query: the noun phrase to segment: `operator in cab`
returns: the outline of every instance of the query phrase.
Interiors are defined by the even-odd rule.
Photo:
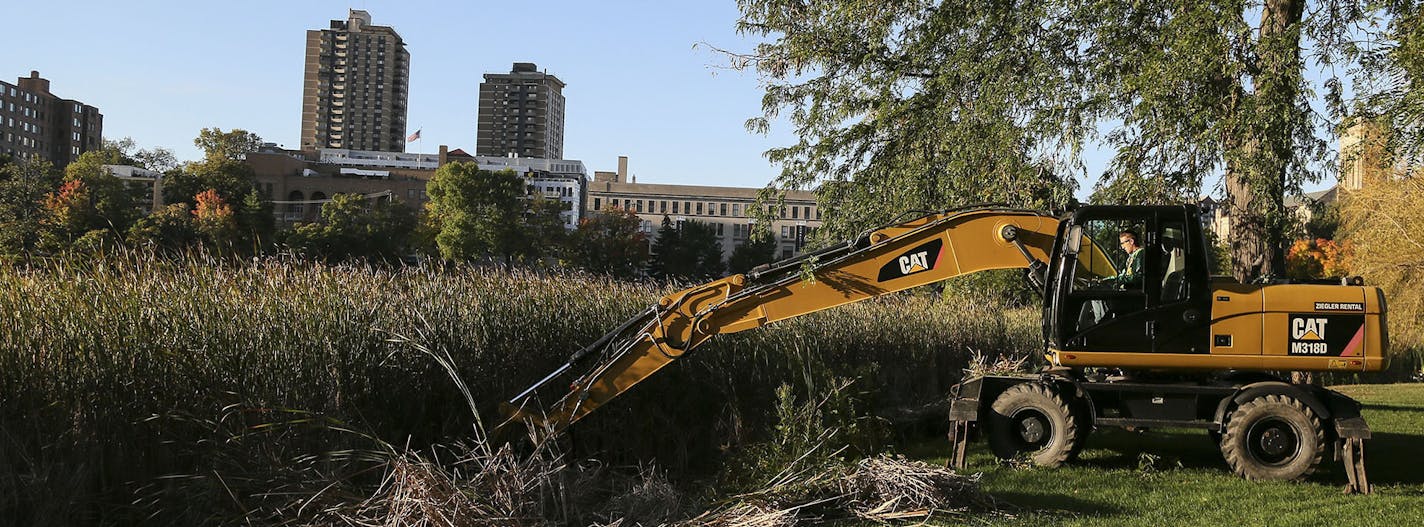
[[[1128,256],[1123,268],[1114,276],[1102,279],[1102,283],[1113,285],[1120,289],[1126,289],[1140,287],[1142,279],[1142,264],[1143,248],[1140,243],[1138,233],[1131,229],[1124,229],[1119,233],[1120,247]]]

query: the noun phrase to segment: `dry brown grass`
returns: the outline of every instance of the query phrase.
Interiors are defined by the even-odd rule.
[[[677,525],[684,527],[777,527],[799,525],[830,519],[856,518],[876,522],[883,522],[993,512],[997,507],[993,499],[978,489],[978,477],[960,475],[951,469],[888,455],[880,455],[860,460],[853,464],[827,464],[817,470],[796,472],[793,477],[780,479],[766,490],[737,496],[731,503]]]

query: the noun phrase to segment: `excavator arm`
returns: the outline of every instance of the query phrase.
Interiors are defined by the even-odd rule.
[[[934,213],[867,232],[857,239],[767,266],[675,292],[575,354],[563,366],[512,399],[505,407],[505,425],[522,422],[555,434],[715,336],[749,330],[770,323],[983,270],[1015,268],[1030,268],[1030,277],[1041,285],[1060,224],[1059,219],[1040,212],[980,206]],[[570,391],[548,408],[539,407],[536,391],[579,367],[584,372],[572,380]]]

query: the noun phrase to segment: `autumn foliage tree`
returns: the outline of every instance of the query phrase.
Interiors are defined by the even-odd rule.
[[[195,197],[195,206],[193,212],[195,229],[211,244],[218,249],[231,249],[236,238],[238,228],[233,208],[220,197],[214,189],[198,193]]]
[[[1351,273],[1350,260],[1353,254],[1352,245],[1349,241],[1340,242],[1324,238],[1297,239],[1287,252],[1287,276],[1294,278],[1328,278],[1345,276]]]

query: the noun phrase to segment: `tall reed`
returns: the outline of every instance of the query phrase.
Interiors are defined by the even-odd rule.
[[[234,496],[235,489],[276,485],[273,468],[359,473],[361,451],[379,444],[424,449],[474,437],[474,418],[445,370],[409,343],[446,353],[488,424],[498,403],[557,366],[572,352],[652,302],[664,289],[585,275],[439,266],[396,269],[350,265],[334,266],[280,259],[241,262],[128,253],[99,258],[44,261],[0,268],[0,516],[35,524],[189,522],[251,515],[252,502]],[[1037,350],[1037,314],[983,302],[955,303],[909,294],[841,308],[715,341],[582,422],[572,436],[573,453],[618,461],[653,460],[676,471],[710,469],[722,449],[763,434],[774,406],[774,388],[786,382],[809,391],[839,378],[855,378],[869,409],[880,410],[938,400],[957,379],[971,351]]]

